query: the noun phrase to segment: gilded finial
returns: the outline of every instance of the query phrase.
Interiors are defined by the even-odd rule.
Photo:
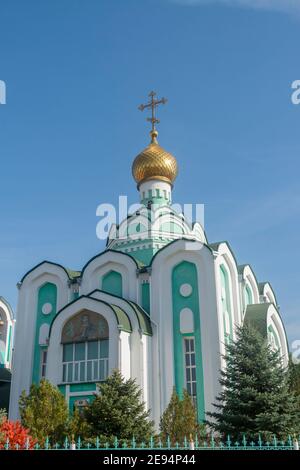
[[[144,109],[150,108],[151,110],[151,117],[147,117],[147,121],[151,122],[152,127],[150,133],[151,139],[151,143],[157,143],[157,139],[158,133],[156,129],[156,124],[160,122],[160,120],[156,118],[156,109],[158,105],[167,103],[167,99],[166,98],[156,99],[155,97],[157,96],[156,92],[152,91],[147,95],[151,98],[149,102],[145,104],[141,104],[138,108],[139,110],[144,111]]]

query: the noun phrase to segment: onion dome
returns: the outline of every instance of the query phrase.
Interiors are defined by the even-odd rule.
[[[144,182],[151,180],[158,180],[166,182],[172,185],[178,173],[177,161],[173,155],[162,148],[158,143],[157,138],[158,133],[155,128],[150,132],[151,138],[151,142],[135,159],[132,166],[132,173],[138,187]]]

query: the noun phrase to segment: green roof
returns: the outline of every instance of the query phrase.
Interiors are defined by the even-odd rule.
[[[117,318],[118,326],[119,329],[123,331],[130,332],[132,332],[132,328],[129,317],[128,316],[124,310],[117,306],[113,304],[109,304],[110,306],[114,311]]]
[[[137,304],[131,301],[127,301],[132,307],[137,315],[140,328],[143,334],[147,335],[152,336],[153,332],[152,331],[151,321],[149,316],[142,307],[141,307]]]
[[[133,309],[138,321],[140,330],[141,330],[143,334],[147,335],[152,336],[153,333],[152,330],[151,322],[149,314],[139,305],[132,301],[130,301],[120,296],[107,292],[104,291],[100,289],[96,289],[87,295],[87,296],[96,300],[101,300],[94,297],[93,298],[93,293],[97,292],[102,293],[103,293],[112,297],[115,297],[124,301],[125,302]],[[115,304],[111,304],[114,305],[115,307]]]
[[[256,329],[261,333],[263,337],[267,337],[267,316],[269,308],[272,304],[268,303],[263,303],[261,304],[254,304],[248,305],[246,310],[245,317],[244,321],[252,326]]]
[[[74,279],[80,277],[81,275],[81,271],[77,271],[69,269],[70,268],[65,268],[70,279]]]

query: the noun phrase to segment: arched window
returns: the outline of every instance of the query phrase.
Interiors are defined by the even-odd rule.
[[[247,306],[253,304],[253,296],[252,291],[248,284],[246,284],[244,292],[245,296],[245,308],[246,310]]]
[[[115,271],[110,271],[102,277],[102,290],[110,294],[116,295],[122,297],[122,276],[119,272]]]
[[[107,321],[103,316],[96,313],[84,310],[70,319],[63,328],[62,333],[63,355],[63,375],[62,379],[63,383],[104,381],[108,375],[109,341],[109,329]]]
[[[225,344],[228,344],[233,338],[233,334],[232,315],[230,285],[229,280],[229,276],[227,270],[223,264],[220,268],[221,284],[221,295],[223,315],[224,339]]]

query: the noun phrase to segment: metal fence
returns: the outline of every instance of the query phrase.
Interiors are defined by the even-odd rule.
[[[213,437],[203,440],[199,439],[196,435],[194,439],[185,438],[183,442],[173,444],[169,438],[165,441],[153,437],[147,442],[137,442],[134,437],[129,441],[119,440],[115,438],[113,443],[105,442],[101,442],[99,438],[95,438],[94,442],[88,442],[82,441],[80,437],[76,440],[71,441],[67,437],[62,444],[56,443],[51,443],[47,437],[43,443],[37,443],[31,446],[28,439],[23,446],[17,444],[12,445],[8,439],[4,446],[4,450],[98,450],[158,450],[199,450],[203,451],[208,450],[222,451],[263,450],[299,450],[300,436],[296,437],[289,436],[285,442],[274,437],[268,441],[264,441],[260,436],[257,440],[249,440],[244,435],[241,441],[235,441],[229,437],[222,441]]]

